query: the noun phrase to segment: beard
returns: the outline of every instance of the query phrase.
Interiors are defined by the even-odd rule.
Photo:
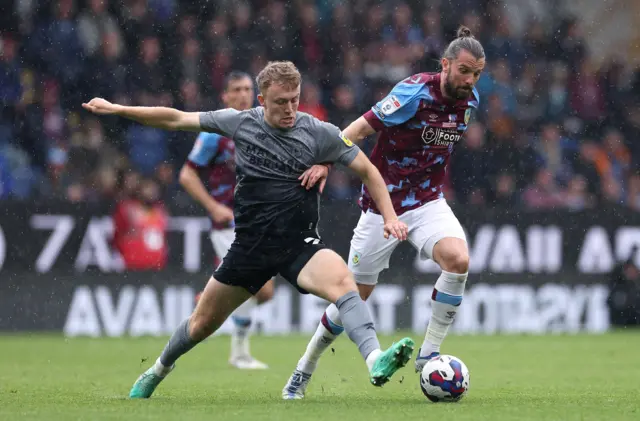
[[[471,96],[472,90],[467,90],[461,87],[455,87],[452,82],[450,76],[450,72],[448,72],[446,78],[444,85],[445,91],[445,95],[452,99],[461,100],[467,99]]]

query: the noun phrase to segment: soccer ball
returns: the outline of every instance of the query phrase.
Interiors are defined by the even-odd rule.
[[[421,390],[428,399],[433,402],[457,402],[465,396],[469,388],[470,382],[469,375],[469,371],[464,363],[458,358],[448,355],[441,355],[428,361],[425,365],[420,375],[420,382]]]

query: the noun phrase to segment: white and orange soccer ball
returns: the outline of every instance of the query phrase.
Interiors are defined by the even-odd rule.
[[[420,383],[421,389],[426,397],[433,402],[457,402],[466,395],[470,385],[469,371],[465,364],[458,358],[450,355],[441,355],[428,361],[424,366],[420,375]]]

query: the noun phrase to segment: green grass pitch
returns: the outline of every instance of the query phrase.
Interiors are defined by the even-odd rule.
[[[284,420],[291,416],[296,420],[438,420],[547,420],[640,420],[640,331],[621,331],[599,336],[574,335],[526,336],[449,336],[442,351],[460,357],[470,368],[471,388],[466,398],[455,404],[431,404],[422,395],[412,366],[404,367],[383,389],[369,385],[365,364],[347,338],[340,338],[322,360],[303,401],[281,401],[281,390],[307,343],[308,336],[253,337],[252,352],[272,367],[266,371],[240,371],[227,366],[229,337],[216,337],[200,345],[177,363],[176,369],[149,400],[131,400],[126,397],[135,379],[157,357],[167,338],[75,339],[36,335],[0,335],[0,420]],[[384,347],[398,337],[381,337]],[[423,340],[419,335],[412,335],[418,345]]]

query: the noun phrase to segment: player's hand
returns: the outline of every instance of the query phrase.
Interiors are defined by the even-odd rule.
[[[118,104],[114,104],[104,99],[100,98],[94,98],[88,103],[82,103],[83,108],[96,114],[104,115],[115,114],[118,110],[119,106]]]
[[[233,211],[229,207],[220,204],[220,205],[216,206],[211,213],[211,216],[215,222],[221,224],[233,221],[234,217]]]
[[[308,190],[314,187],[317,182],[320,181],[319,191],[322,193],[324,189],[327,179],[329,172],[329,168],[325,165],[314,165],[304,172],[298,179],[303,181],[300,184]]]
[[[395,219],[384,223],[384,238],[388,239],[390,235],[396,238],[401,241],[407,240],[408,234],[408,226],[404,223],[398,220],[399,219]]]

